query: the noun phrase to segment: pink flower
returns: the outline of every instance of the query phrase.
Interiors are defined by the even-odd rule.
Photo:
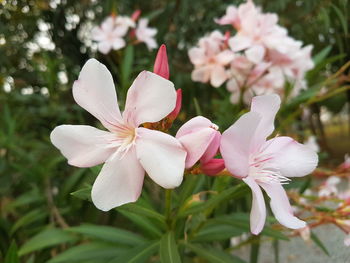
[[[69,164],[79,167],[89,167],[104,163],[102,168],[92,187],[92,200],[97,208],[106,211],[123,204],[136,201],[141,193],[145,172],[159,185],[165,188],[173,188],[179,186],[182,181],[186,155],[185,151],[179,142],[174,137],[158,131],[139,127],[144,122],[156,122],[164,118],[174,109],[176,101],[176,94],[173,83],[151,72],[144,71],[139,74],[128,91],[124,113],[120,112],[114,87],[112,76],[106,67],[94,59],[90,59],[83,67],[78,79],[73,86],[73,97],[78,104],[98,119],[108,131],[103,131],[90,126],[82,125],[62,125],[55,128],[51,134],[51,141],[68,160]]]
[[[129,26],[133,26],[128,22],[130,22],[127,18],[123,17],[119,17],[116,19],[111,16],[104,20],[100,27],[94,27],[91,33],[92,35],[92,39],[98,42],[98,49],[101,53],[105,54],[109,53],[111,49],[117,50],[123,48],[126,44],[123,38],[126,34]]]
[[[210,35],[200,39],[197,47],[194,47],[189,50],[188,54],[191,61],[195,67],[191,75],[193,81],[196,81],[205,83],[210,81],[211,85],[215,87],[219,87],[228,79],[228,75],[225,68],[232,61],[234,57],[234,53],[226,48],[222,47],[225,45],[225,36],[218,31],[213,31]]]
[[[285,191],[282,185],[289,181],[288,177],[299,177],[307,175],[315,169],[318,161],[318,157],[316,153],[307,147],[297,142],[289,137],[277,137],[267,140],[267,137],[274,131],[274,118],[280,106],[280,97],[274,94],[254,97],[252,101],[251,111],[240,117],[237,122],[222,134],[220,149],[221,154],[225,162],[226,167],[230,173],[236,177],[241,178],[251,188],[253,195],[253,202],[250,217],[251,231],[254,235],[260,233],[263,228],[266,217],[266,210],[263,196],[261,188],[263,188],[271,200],[270,204],[272,211],[279,222],[283,225],[293,229],[304,228],[306,223],[293,216],[292,209]]]
[[[144,18],[145,19],[140,19],[136,28],[135,32],[137,40],[146,44],[146,45],[149,50],[157,48],[157,43],[155,39],[155,35],[157,34],[157,29],[149,27],[148,28],[148,24],[149,20]]]
[[[349,154],[345,154],[344,158],[344,162],[340,165],[340,169],[345,170],[350,169],[350,156]]]
[[[177,132],[176,137],[180,142],[183,146],[187,152],[185,167],[190,169],[199,159],[203,163],[209,162],[216,154],[218,150],[221,135],[216,125],[206,118],[201,116],[196,116],[198,117],[193,118],[184,124]]]

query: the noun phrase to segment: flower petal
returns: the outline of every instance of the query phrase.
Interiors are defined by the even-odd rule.
[[[261,120],[260,114],[253,112],[248,112],[240,117],[234,124],[223,133],[221,137],[220,150],[222,156],[225,162],[226,167],[234,176],[239,177],[245,177],[248,175],[249,167],[249,156],[252,150],[252,143],[254,140],[257,128]]]
[[[141,194],[144,176],[144,170],[137,159],[136,156],[135,148],[131,148],[124,156],[119,155],[115,155],[106,162],[102,168],[93,185],[91,194],[94,205],[99,209],[103,211],[107,211],[113,208],[127,203],[134,202],[138,199]]]
[[[255,112],[261,114],[261,121],[257,129],[256,135],[254,141],[254,147],[259,147],[265,142],[267,137],[273,132],[274,128],[274,121],[276,114],[280,107],[280,97],[274,93],[269,95],[256,96],[252,99],[251,112]]]
[[[126,122],[136,127],[145,122],[156,122],[167,116],[175,107],[177,94],[176,93],[173,83],[158,75],[147,71],[143,71],[137,77],[128,91],[127,96],[125,110],[123,114],[123,117]]]
[[[211,74],[211,82],[210,82],[213,87],[219,87],[226,81],[228,76],[227,75],[224,67],[219,65],[215,65],[217,66],[212,67]]]
[[[250,215],[250,227],[251,231],[254,235],[258,235],[262,230],[264,226],[266,218],[266,208],[263,195],[261,190],[258,184],[252,178],[248,177],[241,179],[251,188],[252,192],[252,207]]]
[[[217,131],[212,128],[206,127],[208,128],[200,128],[193,132],[180,137],[177,137],[187,152],[186,161],[185,167],[188,168],[192,167],[203,155],[214,138]]]
[[[112,130],[114,124],[121,122],[121,116],[118,105],[116,92],[115,90],[112,76],[106,67],[95,59],[89,59],[82,68],[78,80],[74,82],[73,89],[73,95],[75,100],[79,105],[97,118],[107,129]]]
[[[305,227],[306,223],[293,215],[292,208],[290,204],[286,193],[283,187],[278,183],[271,184],[265,183],[258,183],[263,188],[270,198],[270,206],[273,213],[278,221],[283,225],[289,228],[294,229],[299,229]]]
[[[151,130],[144,128],[138,128],[137,131],[136,148],[137,156],[141,164],[153,181],[164,188],[173,188],[178,186],[182,183],[186,156],[186,152],[178,141],[173,137],[167,134],[155,130]]]
[[[229,45],[232,51],[236,52],[241,51],[248,48],[252,45],[252,40],[248,37],[240,35],[235,35],[235,36],[230,38],[228,42],[229,42]]]
[[[64,156],[68,159],[68,164],[79,167],[91,167],[105,162],[113,153],[117,149],[110,147],[109,142],[112,136],[114,135],[109,132],[103,131],[90,126],[80,125],[62,125],[57,127],[51,132],[50,139],[54,146],[59,149]]]
[[[203,163],[207,162],[213,158],[214,158],[218,151],[220,145],[221,135],[219,131],[217,131],[216,130],[215,135],[211,141],[204,154],[202,155],[201,160]]]
[[[299,143],[293,139],[289,137],[276,137],[266,142],[265,147],[264,153],[272,153],[274,157],[273,160],[274,165],[278,168],[282,175],[286,177],[301,177],[310,174],[316,167],[318,163],[318,156],[316,152],[305,145]]]
[[[265,55],[265,49],[263,46],[259,45],[255,45],[246,50],[245,53],[248,59],[252,62],[256,64],[261,63]]]
[[[177,132],[175,137],[178,138],[190,133],[194,132],[199,129],[211,127],[213,124],[210,120],[202,116],[198,116],[191,119],[181,126]]]

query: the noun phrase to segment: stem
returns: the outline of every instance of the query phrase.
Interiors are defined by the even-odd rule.
[[[259,242],[254,242],[251,244],[250,261],[252,263],[256,263],[258,262],[258,258],[260,245],[260,236],[257,236],[253,238],[255,240]]]
[[[166,221],[168,224],[168,226],[172,225],[170,224],[171,218],[171,205],[172,193],[172,189],[165,189],[165,213]]]

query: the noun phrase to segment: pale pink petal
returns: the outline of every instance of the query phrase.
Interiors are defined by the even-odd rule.
[[[214,158],[218,151],[220,144],[221,136],[220,132],[216,131],[215,134],[215,135],[211,141],[204,154],[202,155],[201,160],[203,162],[207,162],[213,158]]]
[[[97,41],[101,41],[105,40],[106,36],[106,34],[102,31],[100,27],[94,27],[91,32],[91,36],[93,40]]]
[[[215,19],[214,21],[219,24],[222,25],[227,25],[231,24],[235,26],[236,26],[239,21],[239,19],[237,9],[235,6],[228,6],[226,10],[226,14],[222,17],[219,19]]]
[[[273,213],[275,217],[280,223],[286,227],[293,229],[299,229],[305,227],[306,223],[293,215],[293,212],[286,193],[283,187],[278,183],[258,183],[263,188],[270,198],[270,206]]]
[[[114,50],[118,50],[124,47],[125,45],[126,44],[124,39],[120,38],[115,38],[113,41],[113,48]]]
[[[186,162],[185,167],[188,168],[192,167],[202,156],[214,138],[217,131],[212,128],[207,127],[209,128],[205,128],[197,129],[197,130],[193,132],[177,138],[181,143],[185,149],[187,153]]]
[[[113,208],[127,203],[134,202],[138,199],[141,194],[144,176],[144,170],[140,164],[136,157],[135,148],[133,147],[125,154],[115,155],[106,162],[102,168],[93,185],[91,195],[94,205],[99,209],[103,211],[107,211]]]
[[[98,50],[103,54],[108,54],[112,48],[112,43],[109,41],[102,41],[98,43]]]
[[[191,119],[184,124],[180,127],[176,134],[176,138],[178,138],[185,135],[196,131],[199,129],[211,127],[213,124],[210,120],[202,116],[198,116]]]
[[[183,148],[178,140],[169,135],[159,131],[142,128],[138,128],[137,131],[136,148],[137,156],[142,166],[153,181],[164,188],[174,188],[180,185],[183,179],[184,168],[185,166],[186,152]]]
[[[207,59],[204,48],[200,48],[194,47],[195,48],[191,48],[188,52],[189,57],[191,61],[194,65],[201,65],[206,63],[206,59]]]
[[[214,87],[220,87],[227,79],[227,75],[224,67],[219,65],[215,65],[217,66],[213,66],[211,73],[211,85]]]
[[[257,129],[256,135],[254,139],[254,147],[258,148],[260,146],[265,142],[267,137],[273,132],[274,128],[274,121],[276,114],[280,107],[280,100],[279,96],[275,94],[270,94],[272,95],[267,95],[257,96],[252,99],[251,112],[255,112],[260,114],[262,118],[260,123]]]
[[[142,71],[134,81],[132,85],[129,89],[127,95],[125,110],[123,114],[123,117],[126,122],[136,127],[145,122],[156,122],[167,116],[175,108],[177,95],[173,83],[151,72]]]
[[[246,50],[245,53],[248,59],[252,62],[256,64],[261,63],[265,55],[265,49],[263,46],[259,45],[254,45]]]
[[[101,25],[102,30],[106,32],[110,32],[112,31],[115,24],[115,19],[112,17],[110,16],[104,20]]]
[[[219,64],[223,65],[226,65],[232,62],[232,61],[235,57],[235,54],[230,50],[225,50],[221,52],[216,56],[216,60]]]
[[[242,116],[229,128],[222,134],[221,138],[220,151],[222,156],[225,161],[226,168],[236,177],[247,177],[249,170],[249,157],[252,150],[252,144],[256,135],[257,129],[261,120],[261,116],[255,112],[248,112]]]
[[[248,37],[240,35],[236,35],[236,36],[230,38],[228,42],[230,47],[232,51],[236,52],[241,51],[248,48],[252,45],[252,40]]]
[[[251,231],[254,235],[258,235],[262,230],[264,226],[266,218],[266,208],[263,195],[261,190],[258,184],[252,178],[248,177],[242,179],[251,189],[252,191],[252,206],[250,216],[250,227]]]
[[[121,116],[117,102],[117,97],[112,76],[106,67],[95,59],[91,59],[86,62],[81,71],[78,80],[74,82],[73,89],[73,96],[76,102],[83,108],[93,115],[109,130],[113,130],[113,125],[121,122]]]
[[[202,66],[204,67],[200,67],[193,70],[191,74],[191,77],[193,81],[196,81],[204,83],[208,82],[210,78],[211,70],[212,66]]]
[[[263,152],[267,154],[273,153],[273,163],[279,170],[283,176],[288,177],[301,177],[310,174],[316,167],[318,163],[318,156],[316,152],[308,147],[295,141],[295,140],[289,137],[276,137],[266,142],[264,148],[267,149]]]
[[[51,141],[55,147],[59,149],[64,156],[68,159],[68,164],[79,167],[91,167],[105,162],[115,151],[115,147],[111,147],[109,143],[112,138],[113,140],[113,134],[109,132],[103,131],[90,126],[82,125],[59,125],[51,132],[50,137]]]

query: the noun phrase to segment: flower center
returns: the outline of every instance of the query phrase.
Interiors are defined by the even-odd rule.
[[[252,177],[259,182],[266,183],[272,183],[289,184],[290,179],[282,175],[279,168],[275,165],[273,161],[274,157],[273,153],[268,153],[264,152],[268,146],[267,147],[255,153],[250,156],[249,165],[249,172],[248,176]]]
[[[114,127],[114,132],[110,142],[111,147],[113,147],[117,148],[117,150],[115,154],[121,154],[120,160],[124,157],[124,156],[130,149],[132,147],[135,145],[135,141],[137,137],[137,135],[136,128],[131,127],[124,125],[119,125],[121,126]]]

